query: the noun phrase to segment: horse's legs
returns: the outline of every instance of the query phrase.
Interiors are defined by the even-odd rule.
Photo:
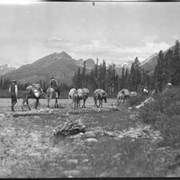
[[[50,94],[47,99],[48,105],[47,106],[49,109],[50,105],[49,105],[51,98],[52,100],[52,94]]]
[[[73,109],[76,109],[77,105],[77,102],[73,100],[72,105]]]
[[[58,101],[56,97],[55,102],[55,108],[58,108]]]
[[[119,98],[117,98],[117,102],[116,103],[118,107],[119,105]]]
[[[24,110],[24,104],[26,100],[25,99],[24,97],[23,100],[21,108],[23,112]]]
[[[123,100],[123,105],[126,101],[126,97],[124,97]]]
[[[82,108],[85,108],[86,97],[85,99],[84,97],[83,102]]]
[[[28,96],[26,99],[26,103],[28,107],[29,110],[31,110],[30,106],[29,108]]]
[[[49,102],[50,100],[48,96],[47,102],[47,106],[49,109],[50,105],[49,107]]]
[[[35,110],[36,108],[37,110],[37,107],[39,103],[39,98],[36,98]]]
[[[94,98],[94,107],[97,107],[97,100],[98,99]]]
[[[102,100],[103,102],[102,98],[100,101],[99,99],[99,107],[102,108]]]

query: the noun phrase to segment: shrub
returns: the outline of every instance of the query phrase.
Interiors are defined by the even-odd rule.
[[[160,143],[162,145],[173,145],[180,140],[180,130],[179,132],[180,126],[180,106],[179,102],[180,98],[180,88],[173,87],[173,88],[167,90],[160,94],[155,96],[155,102],[148,104],[145,105],[140,111],[140,112],[139,116],[143,123],[150,123],[155,129],[160,131],[162,135],[163,139]]]
[[[138,94],[137,96],[131,97],[129,99],[129,105],[130,107],[138,105],[142,103],[145,99],[143,96]]]
[[[160,143],[159,145],[164,146],[173,146],[177,143],[179,143],[180,137],[180,116],[175,115],[169,118],[165,118],[163,123],[164,125],[159,128],[160,131],[162,135],[163,139]]]
[[[140,112],[139,116],[143,123],[154,125],[156,122],[156,121],[160,119],[162,114],[157,107],[157,104],[156,103],[152,103],[150,104],[146,104],[141,110],[140,108]]]

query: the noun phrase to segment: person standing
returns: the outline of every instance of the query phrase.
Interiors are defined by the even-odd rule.
[[[10,85],[9,88],[9,92],[11,96],[11,110],[14,111],[14,107],[17,102],[18,94],[18,89],[16,80],[12,80]]]
[[[149,92],[147,86],[145,86],[143,90],[143,94],[145,97],[146,100],[149,94]]]
[[[51,87],[55,90],[56,96],[57,99],[58,97],[58,82],[56,81],[54,77],[52,77],[49,83]]]

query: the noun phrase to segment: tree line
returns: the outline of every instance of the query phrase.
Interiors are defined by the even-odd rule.
[[[116,73],[116,66],[117,65],[113,64],[106,66],[106,61],[104,60],[99,65],[99,61],[98,57],[94,68],[87,74],[86,63],[83,64],[83,68],[78,68],[77,72],[74,74],[73,81],[73,86],[76,88],[80,88],[84,87],[88,88],[92,91],[98,88],[102,88],[109,94],[113,93],[117,93],[121,89],[125,88],[134,91],[141,91],[145,86],[149,90],[155,89],[159,92],[161,92],[168,82],[169,82],[176,86],[180,84],[180,45],[178,39],[175,43],[174,48],[170,48],[167,52],[160,51],[157,58],[157,64],[153,72],[145,71],[141,66],[137,56],[132,64],[130,69],[126,68],[123,65],[121,76]]]
[[[94,68],[91,70],[86,69],[86,62],[84,61],[82,68],[78,68],[73,77],[71,86],[69,86],[64,83],[61,84],[63,91],[69,91],[69,89],[73,87],[77,88],[81,88],[85,87],[89,89],[93,92],[95,89],[100,88],[104,89],[108,94],[116,93],[120,90],[124,88],[128,89],[132,91],[141,91],[145,86],[149,90],[155,89],[160,93],[164,87],[169,82],[176,86],[176,85],[180,85],[180,44],[178,40],[177,40],[174,47],[169,49],[167,52],[160,51],[157,58],[157,64],[154,71],[152,72],[145,71],[141,66],[138,57],[136,57],[132,64],[130,70],[124,66],[122,68],[122,72],[120,76],[116,73],[116,64],[111,64],[107,66],[105,60],[101,63],[99,63],[99,59],[97,58]],[[10,82],[10,78],[0,78],[0,89],[8,89]],[[40,80],[41,87],[46,90],[49,82],[44,80],[42,81]],[[23,84],[18,82],[18,86],[20,90],[25,90],[29,83]]]

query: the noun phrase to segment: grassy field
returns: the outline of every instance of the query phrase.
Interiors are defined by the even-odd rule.
[[[158,146],[161,139],[161,135],[154,136],[160,131],[155,131],[150,128],[139,119],[137,110],[130,110],[126,107],[121,105],[118,111],[102,111],[106,109],[113,107],[115,99],[108,99],[108,103],[104,105],[101,112],[97,108],[93,109],[93,101],[90,97],[87,101],[87,106],[86,110],[90,112],[85,114],[85,110],[71,110],[69,99],[59,100],[62,108],[58,109],[51,108],[54,114],[30,116],[25,116],[13,117],[10,111],[10,99],[1,99],[0,104],[0,155],[1,159],[0,164],[0,177],[5,178],[18,178],[71,177],[154,177],[179,176],[179,171],[178,166],[180,153],[179,148],[170,146],[164,147]],[[67,137],[55,137],[51,134],[55,128],[68,121],[75,121],[80,120],[86,127],[86,133]],[[39,110],[46,107],[46,102],[43,98],[40,102]],[[20,100],[15,108],[17,111],[21,111],[20,105],[22,100]],[[30,103],[32,107],[34,102],[32,99]],[[73,114],[69,112],[79,112]]]

